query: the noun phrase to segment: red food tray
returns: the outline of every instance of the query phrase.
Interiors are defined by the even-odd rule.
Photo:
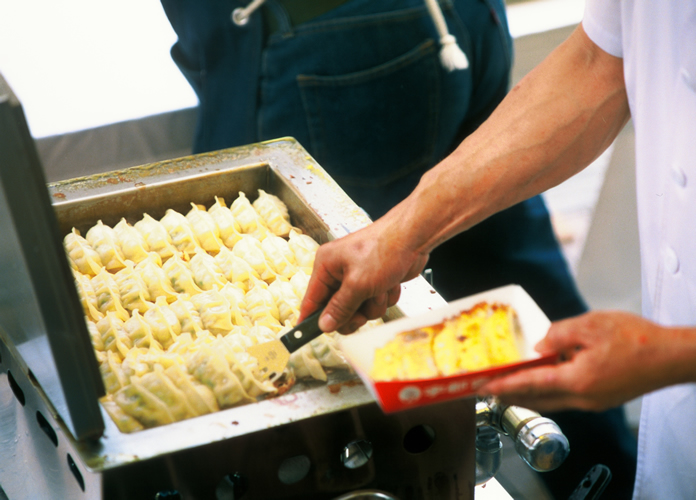
[[[477,389],[492,377],[524,368],[556,363],[558,358],[556,354],[542,356],[534,350],[534,345],[544,337],[550,326],[550,321],[524,289],[517,285],[510,285],[453,301],[442,307],[417,316],[400,318],[375,328],[341,338],[339,346],[364,383],[372,393],[384,412],[388,413],[474,395]],[[516,311],[522,332],[521,351],[523,361],[445,377],[404,381],[376,382],[370,377],[375,350],[394,338],[399,333],[438,324],[471,308],[480,302],[499,303],[511,306]]]

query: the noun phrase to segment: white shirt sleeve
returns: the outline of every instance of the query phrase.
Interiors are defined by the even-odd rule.
[[[621,24],[621,10],[622,0],[586,0],[584,16],[582,22],[583,28],[591,40],[607,53],[617,57],[623,57],[622,33]]]

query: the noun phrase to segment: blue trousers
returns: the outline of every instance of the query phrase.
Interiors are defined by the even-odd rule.
[[[513,53],[502,0],[441,0],[448,27],[471,62],[468,70],[447,72],[438,61],[438,36],[422,0],[350,0],[303,24],[293,26],[285,9],[273,0],[268,0],[260,12],[253,14],[247,27],[237,27],[228,20],[230,11],[243,3],[233,0],[202,2],[194,0],[161,0],[179,38],[171,53],[201,100],[194,150],[200,152],[285,136],[294,136],[343,188],[354,201],[376,219],[412,192],[423,173],[441,160],[483,122],[507,93]],[[433,271],[435,287],[447,301],[512,282],[522,285],[553,321],[587,311],[556,241],[543,200],[537,196],[495,215],[442,245],[432,253],[428,265]],[[541,475],[557,499],[566,497],[595,463],[608,464],[614,475],[607,498],[630,498],[635,470],[635,440],[627,428],[621,408],[601,413],[563,412],[550,415],[569,437],[572,452],[558,471]]]

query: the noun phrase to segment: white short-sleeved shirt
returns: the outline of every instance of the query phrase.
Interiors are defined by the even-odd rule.
[[[648,318],[665,325],[696,325],[696,0],[639,1],[635,0],[587,0],[583,28],[591,39],[606,52],[624,59],[624,71],[630,108],[636,134],[636,177],[642,268],[643,313]],[[649,500],[663,499],[667,500],[696,498],[696,384],[684,384],[654,392],[644,397],[639,434],[639,459],[634,498]]]

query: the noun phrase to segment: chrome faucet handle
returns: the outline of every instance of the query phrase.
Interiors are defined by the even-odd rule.
[[[560,466],[567,457],[570,450],[569,442],[558,426],[553,420],[543,417],[538,413],[522,407],[503,405],[496,397],[490,397],[478,403],[476,407],[477,425],[488,425],[505,434],[509,435],[514,442],[517,453],[530,467],[539,472],[544,472],[553,470]]]

